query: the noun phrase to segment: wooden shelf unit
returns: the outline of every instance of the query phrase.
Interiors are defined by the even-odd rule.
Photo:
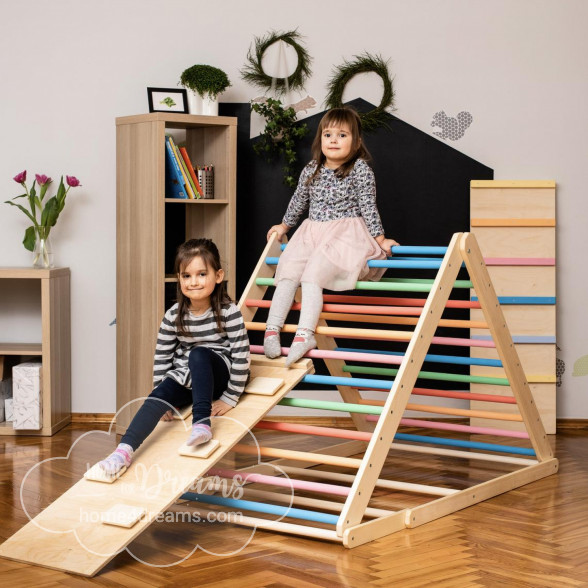
[[[42,382],[42,428],[38,430],[14,430],[11,423],[0,422],[0,435],[31,435],[50,436],[71,422],[71,331],[70,308],[70,268],[39,269],[10,267],[1,267],[0,272],[0,280],[34,280],[40,282],[41,300],[41,317],[42,341],[38,343],[19,343],[3,340],[0,344],[0,379],[3,371],[8,372],[8,366],[26,359],[35,359],[40,358],[43,366]],[[0,333],[1,339],[9,339],[4,333]]]
[[[152,390],[152,363],[158,327],[165,311],[175,300],[175,279],[169,277],[173,274],[173,260],[177,246],[189,238],[207,237],[213,240],[219,248],[222,263],[227,276],[229,294],[235,299],[236,158],[237,118],[231,117],[159,113],[116,118],[117,157],[117,411],[126,406],[130,401],[147,396]],[[185,146],[194,165],[213,164],[215,172],[215,198],[194,200],[165,198],[165,134],[178,130],[186,131]],[[134,403],[130,408],[126,408],[117,416],[117,433],[125,430],[140,403]]]

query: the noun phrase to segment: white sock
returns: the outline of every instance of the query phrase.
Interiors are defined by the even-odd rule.
[[[205,443],[211,440],[212,436],[211,427],[207,425],[200,423],[193,423],[191,433],[186,445],[189,446],[200,445]]]
[[[124,466],[129,467],[132,461],[134,451],[131,445],[120,443],[114,452],[109,455],[106,459],[99,462],[99,465],[106,474],[114,475],[120,471]]]

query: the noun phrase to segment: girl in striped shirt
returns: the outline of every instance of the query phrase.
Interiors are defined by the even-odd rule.
[[[99,464],[107,474],[114,475],[124,466],[129,466],[134,452],[154,429],[159,420],[173,420],[173,408],[192,403],[192,429],[186,445],[196,445],[208,442],[212,437],[210,417],[223,415],[236,405],[244,389],[249,373],[249,342],[241,313],[227,295],[218,249],[209,239],[191,239],[178,248],[175,263],[175,271],[178,277],[177,302],[165,314],[159,330],[155,352],[153,375],[154,389],[136,414],[116,450]]]

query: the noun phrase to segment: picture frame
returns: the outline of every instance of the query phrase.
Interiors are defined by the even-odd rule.
[[[163,88],[147,87],[148,96],[149,112],[160,112],[189,113],[188,106],[187,92],[185,88]]]

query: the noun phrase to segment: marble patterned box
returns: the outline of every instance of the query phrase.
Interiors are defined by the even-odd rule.
[[[13,367],[13,429],[38,430],[42,428],[42,404],[41,400],[42,386],[42,364],[38,362],[31,362],[17,365]]]

